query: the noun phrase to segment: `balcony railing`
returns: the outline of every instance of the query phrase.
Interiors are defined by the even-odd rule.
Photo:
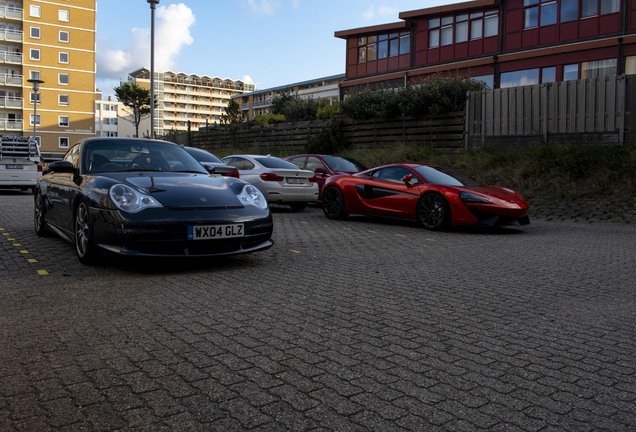
[[[14,120],[0,119],[0,130],[22,130],[23,128],[23,121],[21,120]]]
[[[0,108],[22,108],[23,106],[23,98],[21,97],[0,97]]]
[[[0,51],[0,63],[22,64],[22,53],[14,53],[6,51]]]
[[[21,75],[16,75],[0,74],[0,85],[22,86],[23,84],[23,76]]]
[[[21,42],[23,39],[23,31],[19,30],[5,29],[1,29],[0,32],[0,41],[4,41]]]
[[[8,6],[4,5],[6,6],[0,6],[0,18],[11,19],[22,20],[23,16],[23,9],[14,7],[15,6]]]

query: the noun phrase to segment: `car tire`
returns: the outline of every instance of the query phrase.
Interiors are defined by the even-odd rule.
[[[44,199],[40,192],[35,192],[34,201],[34,226],[36,234],[41,237],[46,237],[50,235],[50,232],[46,224],[45,216]]]
[[[304,210],[307,206],[307,203],[303,203],[293,203],[289,204],[292,210],[295,211],[300,211]]]
[[[330,219],[346,219],[348,216],[345,209],[344,197],[341,191],[334,185],[323,190],[322,199],[322,208],[326,217]]]
[[[422,196],[418,203],[417,214],[418,222],[425,228],[429,230],[439,230],[444,228],[449,224],[450,218],[450,208],[446,200],[441,194],[435,193],[429,193]]]
[[[80,263],[87,265],[94,263],[97,255],[97,247],[95,244],[93,234],[93,228],[90,219],[89,208],[86,202],[82,200],[76,208],[74,222],[74,241],[76,254]]]

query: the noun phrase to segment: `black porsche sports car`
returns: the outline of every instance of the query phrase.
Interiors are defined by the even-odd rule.
[[[239,179],[231,177],[213,177],[181,146],[161,140],[129,138],[88,138],[69,149],[63,160],[50,163],[46,174],[41,177],[35,188],[34,222],[36,233],[42,237],[52,232],[74,244],[78,260],[85,264],[92,264],[102,250],[127,256],[209,256],[228,255],[259,251],[272,247],[273,220],[266,199],[255,187]]]

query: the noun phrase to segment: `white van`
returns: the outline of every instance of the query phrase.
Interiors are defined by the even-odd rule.
[[[18,188],[22,190],[33,190],[39,177],[42,175],[42,167],[40,154],[37,142],[33,137],[15,136],[0,136],[0,189],[5,188]]]

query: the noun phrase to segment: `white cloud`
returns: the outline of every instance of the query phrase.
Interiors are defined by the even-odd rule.
[[[242,81],[247,84],[254,84],[256,83],[254,81],[250,75],[245,75],[241,78],[241,82]]]
[[[392,16],[396,18],[399,12],[398,9],[387,6],[382,5],[378,7],[371,5],[363,14],[363,20],[370,21],[376,19]]]
[[[277,1],[273,0],[247,0],[246,4],[250,12],[260,15],[274,15],[279,5]]]
[[[196,20],[191,8],[181,3],[167,6],[159,6],[156,11],[155,32],[155,70],[168,70],[174,67],[176,59],[184,47],[192,44],[194,40],[191,35],[190,30]],[[150,67],[150,37],[151,30],[147,28],[133,28],[130,33],[130,43],[126,49],[116,49],[110,46],[108,42],[98,40],[97,59],[97,83],[117,80],[125,80],[130,72],[142,67]]]

